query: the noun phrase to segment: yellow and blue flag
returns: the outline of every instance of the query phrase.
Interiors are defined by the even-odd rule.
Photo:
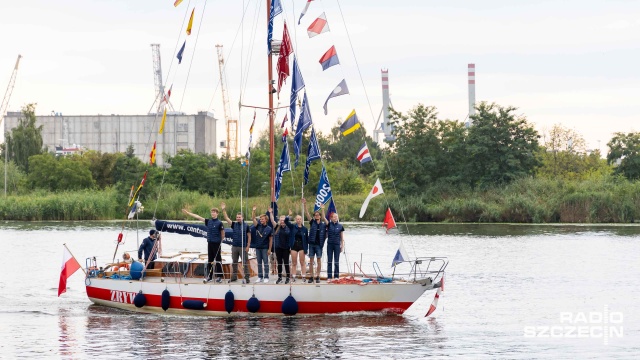
[[[341,131],[343,136],[345,136],[353,132],[359,128],[361,126],[358,119],[356,115],[355,108],[349,115],[346,120],[340,127],[340,131]]]

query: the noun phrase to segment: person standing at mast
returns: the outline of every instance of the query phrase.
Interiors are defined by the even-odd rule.
[[[303,207],[310,225],[308,245],[308,255],[310,258],[310,277],[308,281],[311,284],[314,280],[314,264],[317,259],[317,267],[315,273],[315,282],[320,283],[321,265],[323,252],[322,250],[324,246],[326,234],[326,228],[329,222],[325,216],[324,209],[324,205],[321,205],[321,211],[315,211],[312,218],[306,205],[306,200],[302,199]]]
[[[272,228],[268,224],[267,215],[261,214],[258,221],[255,216],[256,206],[254,205],[252,209],[252,215],[251,217],[253,221],[252,232],[255,236],[255,238],[252,237],[256,252],[256,258],[258,266],[258,278],[257,283],[263,282],[268,284],[269,280],[269,256],[271,255],[272,241]],[[255,233],[253,233],[253,229],[255,229]]]

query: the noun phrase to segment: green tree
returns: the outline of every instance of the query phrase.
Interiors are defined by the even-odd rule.
[[[12,129],[10,133],[6,134],[6,149],[8,149],[8,159],[15,162],[24,173],[29,173],[29,158],[33,155],[41,154],[47,150],[43,148],[42,130],[43,126],[36,126],[35,103],[25,105],[22,109],[22,116],[18,122],[18,126]]]
[[[623,133],[617,132],[607,144],[610,150],[607,156],[607,163],[615,165],[614,173],[622,175],[631,180],[640,178],[640,132]]]
[[[463,171],[466,160],[466,146],[465,141],[466,131],[462,123],[450,120],[438,120],[436,107],[419,104],[405,115],[392,109],[390,113],[391,121],[394,127],[394,133],[396,140],[392,142],[389,157],[389,165],[394,178],[403,180],[395,182],[401,195],[410,196],[424,192],[425,186],[440,182],[455,183],[463,181]]]
[[[87,161],[89,165],[89,169],[94,180],[99,188],[103,189],[110,186],[115,185],[113,173],[115,167],[119,157],[123,157],[125,155],[121,153],[103,153],[91,150],[86,152],[82,155]]]
[[[604,159],[601,159],[599,151],[589,152],[586,149],[586,143],[582,135],[575,131],[557,124],[543,134],[544,145],[540,149],[541,166],[537,170],[537,175],[540,176],[553,179],[582,179],[595,172],[605,174],[610,172],[610,168]]]
[[[516,107],[503,107],[494,103],[481,102],[476,108],[477,112],[472,118],[474,123],[469,129],[467,141],[468,151],[467,179],[471,185],[475,186],[479,185],[483,186],[508,183],[518,178],[533,174],[540,163],[538,158],[539,150],[538,140],[540,136],[524,116],[514,114]]]
[[[57,157],[53,154],[47,153],[48,154],[33,155],[29,160],[31,167],[31,171],[27,176],[28,185],[32,188],[39,188],[53,191],[76,190],[91,188],[95,187],[95,182],[92,178],[88,161],[77,155],[67,157],[61,156]]]

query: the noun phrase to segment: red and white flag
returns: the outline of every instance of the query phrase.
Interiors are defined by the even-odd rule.
[[[290,38],[288,31],[286,22],[285,21],[279,56],[277,62],[277,67],[278,79],[277,90],[278,98],[282,85],[290,74],[289,65],[289,56],[293,51]]]
[[[67,279],[77,271],[81,266],[68,250],[66,246],[64,246],[63,254],[63,258],[59,283],[58,298],[62,293],[66,292]]]
[[[314,20],[307,30],[309,38],[311,38],[322,33],[324,33],[330,31],[326,17],[324,11],[316,20]]]
[[[361,219],[366,211],[366,210],[371,199],[383,193],[384,193],[380,182],[378,178],[377,180],[369,194],[365,200],[361,208],[359,215]]]
[[[432,314],[436,309],[438,302],[439,299],[444,288],[444,275],[442,278],[440,287],[438,288],[434,297],[434,299],[426,315],[424,316],[426,317]]]

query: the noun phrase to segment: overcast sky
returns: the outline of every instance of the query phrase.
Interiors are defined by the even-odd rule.
[[[276,19],[274,38],[281,38],[283,20],[287,20],[307,87],[314,123],[319,130],[326,131],[354,108],[370,133],[382,107],[380,69],[388,67],[392,104],[402,112],[420,103],[436,106],[442,118],[464,120],[467,115],[467,63],[476,63],[476,99],[517,107],[541,132],[557,123],[583,134],[590,149],[599,145],[604,152],[613,132],[636,131],[640,104],[640,1],[622,0],[581,1],[477,0],[360,0],[340,1],[342,15],[337,0],[315,0],[299,26],[296,21],[307,0],[282,0],[285,13]],[[161,43],[163,77],[167,85],[173,83],[172,105],[185,113],[210,110],[222,121],[223,114],[215,44],[223,44],[227,61],[227,85],[234,117],[240,115],[242,151],[246,146],[252,111],[245,109],[239,115],[237,105],[242,93],[243,103],[266,107],[266,12],[264,0],[185,0],[175,9],[172,0],[19,0],[0,3],[0,91],[5,91],[18,53],[23,56],[9,109],[14,112],[26,103],[37,102],[37,114],[91,115],[96,114],[146,114],[154,101],[154,86],[150,43]],[[183,63],[178,66],[175,60],[177,42],[181,45],[186,35],[181,29],[185,15],[195,5],[196,15],[192,35],[188,37]],[[332,31],[309,39],[305,28],[324,11]],[[330,100],[328,117],[323,114],[322,105],[330,92],[344,77],[352,94]],[[335,44],[341,64],[323,72],[318,61],[330,46]],[[256,126],[259,131],[266,129],[266,112],[258,110]],[[290,80],[281,93],[281,106],[288,105]],[[224,137],[224,121],[219,122],[219,141]],[[285,115],[279,110],[277,122]],[[242,24],[242,9],[247,8]]]

